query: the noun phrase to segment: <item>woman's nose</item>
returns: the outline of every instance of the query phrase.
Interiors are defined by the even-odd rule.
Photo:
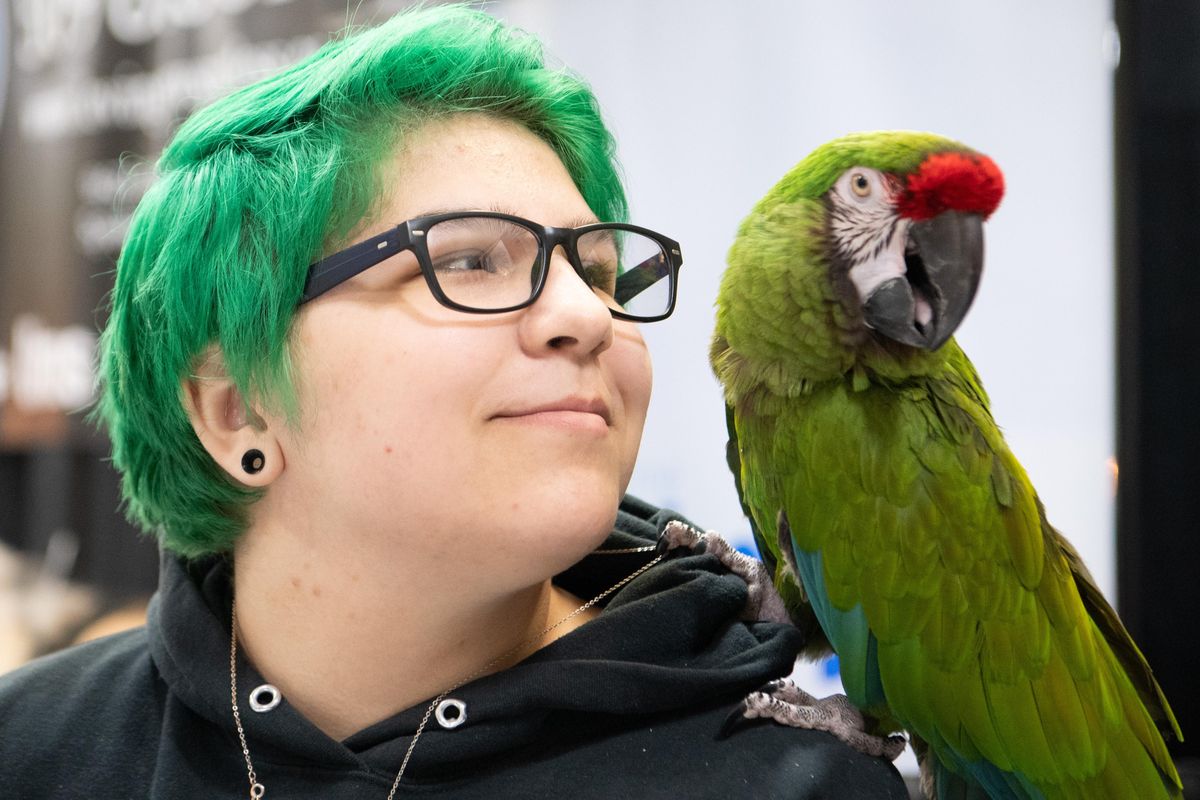
[[[523,326],[526,346],[537,349],[567,350],[582,356],[597,355],[612,345],[614,330],[613,319],[606,304],[576,271],[560,248],[556,248],[551,254],[545,285],[537,301],[527,310],[523,320]]]

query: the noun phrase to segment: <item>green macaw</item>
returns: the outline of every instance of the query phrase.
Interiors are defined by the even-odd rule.
[[[868,715],[879,734],[906,730],[921,761],[924,791],[939,798],[1180,798],[1182,785],[1162,737],[1181,734],[1177,723],[1144,658],[1069,543],[1048,523],[1037,493],[997,428],[978,374],[951,336],[972,302],[983,267],[982,224],[1003,197],[1003,176],[990,159],[956,142],[924,132],[874,132],[851,135],[822,145],[788,173],[755,207],[739,229],[720,288],[710,360],[727,399],[731,467],[760,551],[796,623],[812,633],[809,652],[833,645],[848,698]]]

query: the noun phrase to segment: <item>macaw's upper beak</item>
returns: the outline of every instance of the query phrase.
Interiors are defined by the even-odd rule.
[[[868,297],[863,307],[867,324],[883,335],[898,342],[932,351],[937,349],[952,336],[970,308],[980,281],[983,264],[983,220],[980,214],[946,210],[929,220],[911,222],[905,255],[906,275],[884,281]]]

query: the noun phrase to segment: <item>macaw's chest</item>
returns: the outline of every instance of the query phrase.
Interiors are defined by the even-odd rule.
[[[900,390],[873,387],[857,392],[846,382],[823,387],[798,397],[762,399],[738,419],[738,433],[743,476],[749,484],[760,484],[757,491],[766,504],[788,509],[794,534],[807,536],[819,520],[806,521],[805,516],[849,512],[870,498],[879,497],[898,507],[910,506],[914,489],[924,469],[919,453],[929,436],[929,417],[937,412],[927,406],[929,393],[920,387]],[[814,541],[808,549],[816,549],[818,543]]]
[[[759,524],[773,531],[775,517],[785,512],[797,560],[820,555],[822,587],[836,607],[847,609],[866,601],[874,624],[886,631],[897,615],[928,613],[921,589],[936,575],[950,581],[955,591],[953,607],[991,606],[997,601],[986,593],[997,563],[1004,564],[1026,587],[1035,584],[1042,565],[1041,532],[1033,494],[982,405],[969,396],[928,382],[893,388],[872,386],[858,392],[845,383],[788,400],[738,422],[744,491]]]

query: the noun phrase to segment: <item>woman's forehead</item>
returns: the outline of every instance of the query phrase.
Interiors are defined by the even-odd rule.
[[[467,113],[434,119],[405,137],[392,160],[391,174],[385,181],[385,197],[381,208],[392,223],[432,213],[461,210],[496,210],[548,224],[566,225],[595,221],[595,216],[578,190],[558,155],[545,141],[518,123],[484,114]]]

